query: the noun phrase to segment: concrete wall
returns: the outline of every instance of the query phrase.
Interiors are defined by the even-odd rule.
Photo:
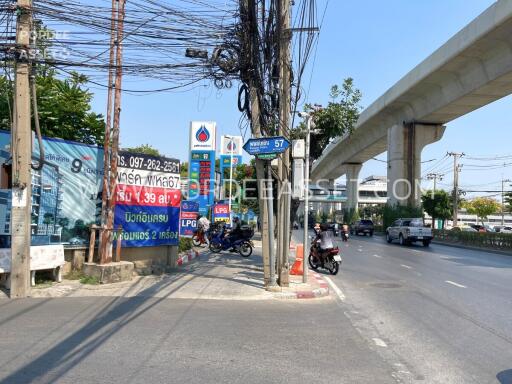
[[[178,250],[178,246],[160,246],[158,247],[131,247],[121,248],[121,260],[133,262],[135,266],[135,270],[140,274],[146,274],[157,273],[168,267],[173,268],[177,266]],[[66,264],[63,269],[63,275],[69,273],[72,269],[81,270],[85,261],[87,261],[88,251],[88,247],[74,247],[72,248],[65,248],[65,256]],[[94,261],[97,261],[97,249],[95,249]]]

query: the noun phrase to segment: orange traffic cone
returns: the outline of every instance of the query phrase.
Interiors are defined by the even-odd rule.
[[[294,263],[290,271],[291,276],[292,275],[303,275],[304,268],[303,267],[304,253],[304,249],[303,244],[297,244],[296,247],[296,258]]]

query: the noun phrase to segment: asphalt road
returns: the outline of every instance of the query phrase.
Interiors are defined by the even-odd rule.
[[[340,243],[344,260],[340,273],[336,276],[325,275],[333,285],[334,297],[315,300],[224,301],[152,298],[147,294],[131,298],[102,297],[12,300],[0,299],[0,384],[61,383],[216,383],[383,383],[512,383],[512,258],[434,245],[429,250],[419,246],[405,247],[386,244],[382,238],[353,238],[348,244]]]
[[[447,383],[512,383],[512,256],[505,256],[432,244],[429,249],[419,245],[402,247],[397,244],[387,244],[382,237],[362,237],[352,236],[348,243],[338,242],[344,258],[340,274],[330,278],[342,291],[342,303],[353,324],[364,337],[372,339],[380,348],[382,356],[391,363],[400,367],[400,378],[406,382]]]

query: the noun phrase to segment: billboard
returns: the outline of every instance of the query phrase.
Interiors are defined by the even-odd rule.
[[[216,147],[216,122],[205,122],[193,121],[190,125],[190,151],[215,151]]]
[[[228,155],[241,156],[243,148],[243,140],[242,136],[231,136],[223,135],[221,138],[221,155]]]
[[[31,197],[32,212],[31,217],[31,245],[40,245],[70,243],[75,245],[88,243],[88,229],[90,224],[99,223],[101,212],[101,197],[103,170],[103,149],[96,146],[78,143],[55,138],[49,138],[43,137],[43,144],[45,151],[44,164],[41,170],[32,170]],[[1,189],[0,194],[0,247],[10,247],[10,214],[12,197],[10,189]],[[10,132],[0,131],[0,163],[5,163],[10,157]],[[35,164],[39,159],[39,148],[36,140],[32,157]]]
[[[191,122],[190,129],[190,149],[189,172],[189,200],[196,201],[199,205],[199,211],[201,215],[207,215],[209,207],[214,204],[215,186],[214,187],[215,175],[215,160],[216,138],[216,126],[215,122]]]
[[[89,228],[91,224],[101,224],[101,202],[103,171],[103,148],[55,138],[43,137],[43,144],[45,151],[44,164],[41,170],[32,170],[31,201],[31,245],[65,244],[84,245],[89,244]],[[127,233],[138,233],[127,235],[132,239],[124,246],[140,246],[160,244],[176,244],[176,240],[179,222],[179,207],[181,195],[179,188],[179,171],[180,165],[178,160],[135,154],[121,153],[119,159],[118,187],[115,191],[118,205],[116,209],[116,224],[121,224]],[[0,189],[0,248],[10,248],[10,214],[12,198],[10,189]],[[6,163],[10,157],[10,132],[0,131],[0,163]],[[35,164],[39,159],[39,148],[36,140],[32,157]],[[147,234],[147,228],[151,228]]]
[[[128,152],[119,152],[117,182],[115,194],[116,203],[115,210],[114,227],[122,226],[122,247],[134,247],[168,245],[178,245],[180,203],[181,199],[180,174],[180,160],[157,156],[153,156]]]

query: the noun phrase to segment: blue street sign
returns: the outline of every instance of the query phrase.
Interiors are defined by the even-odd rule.
[[[250,139],[244,144],[243,149],[251,155],[266,154],[274,154],[281,153],[287,150],[290,146],[290,142],[286,138],[279,136],[275,137],[271,137],[255,138]]]

